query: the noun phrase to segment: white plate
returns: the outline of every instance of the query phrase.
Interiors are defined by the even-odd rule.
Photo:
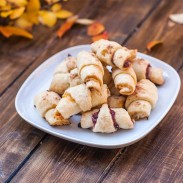
[[[152,65],[163,69],[166,82],[163,86],[158,87],[159,99],[156,108],[152,111],[150,116],[148,120],[141,120],[135,123],[134,129],[130,130],[118,130],[117,132],[110,134],[106,134],[94,133],[88,129],[84,129],[78,128],[80,117],[76,115],[71,118],[72,124],[69,126],[53,127],[48,125],[48,123],[41,117],[37,111],[33,106],[33,100],[34,96],[40,92],[48,89],[56,66],[69,54],[75,57],[79,51],[84,50],[90,50],[90,45],[81,45],[83,46],[78,46],[67,49],[56,54],[47,60],[36,69],[26,80],[20,89],[16,97],[15,103],[16,109],[20,116],[26,121],[37,128],[55,136],[74,142],[81,144],[102,148],[115,148],[124,147],[134,143],[140,140],[152,130],[157,125],[158,125],[163,118],[167,113],[173,104],[178,94],[180,87],[180,80],[179,76],[175,70],[170,66],[163,62],[155,58],[146,55],[138,52],[138,56],[149,60]]]

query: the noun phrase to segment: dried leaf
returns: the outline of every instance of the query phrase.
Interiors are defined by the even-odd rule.
[[[65,19],[70,17],[74,14],[72,12],[65,10],[61,9],[63,10],[60,10],[56,12],[55,13],[56,17],[60,19]]]
[[[94,20],[88,19],[77,19],[76,23],[83,25],[90,25],[94,23]]]
[[[149,42],[146,47],[147,50],[150,51],[156,46],[164,43],[160,40],[155,40],[150,42]]]
[[[44,11],[40,11],[39,14],[39,20],[41,24],[42,22],[42,24],[47,26],[50,27],[54,26],[57,20],[57,19],[54,13],[50,11],[48,11],[42,10]]]
[[[98,22],[94,22],[94,23],[88,26],[87,33],[89,36],[95,36],[103,32],[105,29],[104,25]]]
[[[5,0],[0,0],[0,8],[7,5],[7,1]]]
[[[96,36],[93,36],[92,39],[93,42],[97,41],[101,39],[106,39],[107,41],[108,37],[108,32],[107,31],[103,32],[103,33]]]
[[[29,0],[27,7],[27,12],[36,12],[37,10],[37,13],[40,9],[40,1],[38,0]]]
[[[28,0],[9,0],[7,1],[11,4],[13,4],[19,7],[22,6],[26,6],[28,2],[26,1]],[[0,1],[1,1],[2,0],[0,0]]]
[[[61,0],[45,0],[48,4],[52,4],[60,1]]]
[[[5,18],[12,14],[12,10],[7,11],[1,12],[1,14],[0,14],[2,18]]]
[[[57,32],[57,35],[60,39],[68,30],[72,29],[71,28],[75,23],[78,18],[78,16],[75,16],[68,18],[64,24],[62,25],[61,26]]]
[[[183,13],[179,13],[181,14],[171,14],[169,17],[172,21],[179,24],[183,24]]]
[[[30,22],[26,14],[23,14],[22,16],[15,21],[15,26],[26,30],[30,30],[32,28],[33,24],[34,23]]]
[[[58,3],[53,5],[52,4],[51,11],[56,12],[57,12],[62,9],[62,8],[61,4]]]
[[[22,7],[12,10],[12,12],[10,16],[10,19],[15,19],[21,16],[23,13],[25,9],[25,7]]]
[[[13,35],[15,35],[25,37],[31,39],[33,38],[32,34],[31,34],[28,32],[22,29],[16,27],[8,26],[0,26],[0,31],[4,36],[8,38],[9,37]]]

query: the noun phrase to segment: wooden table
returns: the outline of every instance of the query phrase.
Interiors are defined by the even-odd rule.
[[[0,37],[0,101],[0,182],[8,181],[17,182],[80,182],[137,182],[141,183],[145,182],[183,182],[183,87],[174,105],[167,115],[157,127],[148,135],[136,144],[120,149],[107,150],[89,147],[69,142],[55,137],[39,130],[28,124],[17,114],[14,104],[14,100],[17,92],[20,87],[29,74],[47,58],[59,51],[72,46],[82,44],[91,43],[91,39],[86,34],[86,27],[77,25],[71,30],[61,39],[56,38],[56,31],[62,22],[60,22],[53,28],[49,29],[42,26],[35,27],[33,33],[35,38],[31,41],[23,38],[14,37],[7,39]],[[100,0],[96,1],[90,0],[71,0],[64,3],[65,7],[84,18],[97,19],[105,25],[109,33],[110,39],[114,40],[130,48],[138,48],[139,52],[144,52],[147,42],[154,40],[163,40],[163,45],[157,49],[155,49],[149,54],[166,62],[175,68],[182,79],[183,77],[183,25],[169,23],[168,16],[173,13],[178,13],[183,11],[183,2],[180,0],[136,0],[132,1],[126,0]]]

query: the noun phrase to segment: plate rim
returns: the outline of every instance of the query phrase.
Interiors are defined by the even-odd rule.
[[[119,148],[128,146],[135,143],[143,138],[153,130],[162,120],[168,113],[168,112],[171,108],[175,102],[180,90],[181,82],[180,77],[176,70],[173,67],[166,63],[161,60],[151,56],[138,52],[138,55],[143,57],[144,56],[154,60],[154,59],[162,64],[174,73],[175,76],[176,74],[176,79],[178,83],[178,86],[177,86],[171,102],[166,109],[161,115],[157,121],[145,132],[144,132],[142,136],[138,137],[134,140],[129,142],[123,143],[107,144],[103,144],[95,143],[87,141],[82,141],[78,139],[62,134],[55,132],[47,128],[35,123],[31,120],[27,119],[26,116],[24,116],[19,108],[18,100],[21,93],[24,89],[26,85],[34,76],[40,68],[44,67],[44,65],[47,65],[53,57],[62,53],[74,50],[78,48],[83,48],[85,49],[90,47],[89,43],[84,45],[79,45],[68,48],[60,51],[48,58],[44,61],[32,71],[30,75],[26,78],[21,86],[18,91],[15,98],[15,107],[18,114],[27,122],[31,125],[43,131],[52,135],[63,139],[66,140],[80,144],[89,146],[94,147],[109,149]]]

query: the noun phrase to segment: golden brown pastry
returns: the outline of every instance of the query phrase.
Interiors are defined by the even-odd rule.
[[[69,72],[77,67],[76,64],[76,58],[71,56],[69,56],[59,64],[56,68],[54,74],[61,73],[69,73]]]
[[[114,81],[112,80],[108,85],[109,90],[111,94],[112,95],[119,96],[120,94],[119,90],[115,87]]]
[[[150,65],[149,61],[141,58],[137,58],[133,60],[132,65],[133,68],[136,74],[138,82],[139,81],[142,79],[148,79],[152,81],[154,83],[158,85],[162,85],[164,82],[163,72],[162,69],[153,67]]]
[[[53,91],[61,95],[64,93],[67,88],[81,84],[81,80],[78,74],[78,69],[76,68],[72,70],[71,69],[70,73],[56,73],[53,77],[49,90],[52,91]]]
[[[108,97],[108,103],[109,107],[114,108],[124,108],[125,104],[126,98],[125,96],[118,96],[112,95]]]
[[[125,47],[123,47],[119,44],[113,41],[105,40],[101,39],[101,40],[95,42],[91,44],[91,48],[92,50],[96,55],[100,61],[107,65],[109,65],[113,67],[115,66],[121,69],[124,67],[125,63],[130,61],[134,59],[136,56],[136,54],[137,50],[130,50]]]
[[[72,116],[72,115],[91,110],[92,107],[95,107],[104,103],[107,103],[107,99],[109,95],[109,93],[108,89],[106,85],[103,85],[101,89],[102,93],[102,95],[95,90],[90,91],[85,84],[81,84],[74,87],[68,88],[63,95],[62,99],[59,102],[56,108],[59,113],[65,118],[63,119],[67,119]]]
[[[122,129],[130,129],[134,127],[134,125],[128,113],[125,109],[121,108],[109,108],[107,104],[103,104],[101,108],[99,109],[95,109],[91,111],[83,113],[81,119],[81,127],[84,128],[92,128],[92,130],[93,132],[110,133],[114,132],[121,128]]]
[[[119,90],[120,94],[125,95],[130,95],[134,92],[137,81],[135,72],[134,71],[131,67],[125,67],[127,68],[117,69],[119,68],[114,68],[112,71],[112,76],[114,80],[115,87]]]
[[[158,94],[156,86],[151,81],[146,79],[141,79],[137,84],[135,91],[132,95],[128,96],[126,100],[125,107],[127,110],[132,119],[137,120],[143,118],[149,117],[151,111],[155,106],[158,99]]]
[[[103,67],[101,63],[96,56],[92,52],[82,51],[77,55],[77,61],[76,63],[79,71],[79,75],[81,79],[86,85],[89,89],[94,89],[98,91],[100,91],[101,87],[103,84],[103,80],[104,72]]]
[[[50,91],[45,91],[35,96],[34,101],[34,105],[42,117],[46,119],[47,122],[51,125],[66,125],[71,123],[67,120],[63,119],[64,118],[60,115],[55,115],[55,108],[57,105],[60,99],[60,97],[57,93]]]

